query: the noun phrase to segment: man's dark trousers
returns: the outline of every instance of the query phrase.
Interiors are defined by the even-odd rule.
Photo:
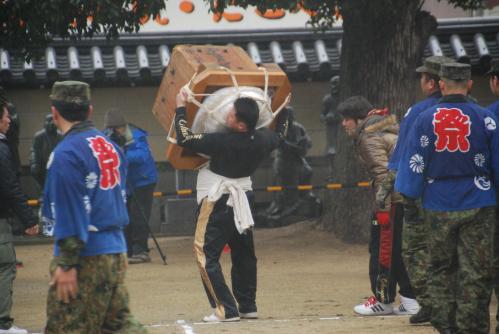
[[[148,240],[150,229],[148,225],[151,214],[153,199],[153,192],[156,185],[155,183],[134,189],[132,194],[128,199],[128,209],[130,222],[126,231],[126,237],[128,249],[128,255],[130,256],[149,251],[148,244]]]
[[[413,293],[405,266],[402,259],[402,239],[403,217],[403,206],[395,202],[390,216],[392,227],[392,253],[391,274],[389,280],[389,296],[393,299],[388,301],[388,303],[392,303],[394,301],[396,293],[396,286],[399,285],[399,292],[402,296],[413,299],[415,298]],[[376,289],[379,267],[379,256],[381,227],[378,225],[371,224],[371,237],[369,245],[370,258],[369,265],[369,274],[372,292],[376,295]]]
[[[239,316],[239,312],[243,313],[256,312],[256,279],[257,271],[256,266],[257,260],[255,254],[252,231],[247,231],[243,234],[239,233],[235,226],[233,209],[227,205],[228,195],[223,195],[215,204],[204,198],[198,210],[197,226],[195,236],[194,249],[204,286],[210,303],[215,310],[216,315],[221,318],[230,318]],[[231,272],[232,282],[232,293],[225,282],[219,261],[223,248],[227,243],[231,249],[232,268]],[[248,197],[251,198],[251,194],[247,193]]]
[[[16,276],[16,258],[13,243],[12,244],[13,238],[10,225],[7,221],[7,219],[0,218],[0,329],[9,329],[12,325],[13,319],[11,318],[12,300],[12,294],[13,282]]]

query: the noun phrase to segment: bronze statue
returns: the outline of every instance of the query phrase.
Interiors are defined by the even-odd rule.
[[[285,140],[282,144],[275,152],[273,164],[273,172],[274,184],[282,186],[286,189],[277,193],[274,199],[270,205],[266,210],[267,221],[280,221],[279,225],[283,225],[281,220],[291,215],[299,215],[312,216],[308,213],[315,210],[312,209],[306,210],[304,215],[301,209],[304,207],[309,208],[312,203],[315,206],[318,200],[311,191],[298,191],[297,185],[307,185],[311,184],[312,170],[305,157],[307,152],[312,146],[311,140],[307,133],[306,129],[299,123],[295,121],[292,109],[288,107],[289,113],[289,125],[287,134]]]
[[[326,125],[326,143],[327,141],[326,153],[329,163],[329,175],[328,180],[333,179],[334,167],[334,160],[336,155],[338,126],[341,120],[340,116],[337,112],[337,107],[339,100],[339,94],[340,76],[333,76],[330,80],[330,93],[325,96],[323,100],[323,108],[321,114],[321,119]]]

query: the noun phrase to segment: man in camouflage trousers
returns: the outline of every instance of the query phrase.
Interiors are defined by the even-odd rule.
[[[42,210],[45,232],[54,236],[55,242],[53,259],[50,266],[51,281],[48,296],[46,333],[146,333],[145,329],[133,319],[128,306],[128,293],[124,283],[127,261],[124,228],[128,223],[126,207],[125,171],[126,165],[123,153],[120,148],[95,128],[88,119],[92,112],[89,87],[86,83],[75,81],[55,82],[50,96],[52,103],[51,111],[54,123],[64,136],[51,155],[47,164],[47,173]]]
[[[416,298],[421,308],[417,314],[411,316],[409,320],[412,324],[422,323],[430,321],[431,309],[431,302],[428,294],[427,283],[430,276],[429,272],[427,240],[428,236],[428,226],[423,217],[420,202],[405,199],[404,206],[404,222],[402,236],[402,255],[411,283]],[[427,97],[413,105],[408,109],[401,122],[397,144],[388,164],[389,172],[376,196],[377,204],[381,204],[393,189],[397,170],[407,137],[415,120],[421,112],[436,104],[441,97],[439,82],[439,72],[441,63],[452,62],[451,58],[440,56],[432,56],[425,59],[423,65],[417,68],[416,72],[420,73],[420,84],[421,92]]]
[[[494,242],[494,272],[493,287],[495,292],[498,308],[496,314],[496,334],[499,334],[499,206],[496,210],[496,226]],[[492,61],[491,68],[488,74],[490,75],[489,82],[491,91],[498,99],[497,101],[487,107],[491,111],[492,111],[497,118],[499,117],[499,59],[497,59]]]
[[[10,128],[11,121],[8,110],[8,105],[0,89],[0,334],[28,334],[27,330],[18,327],[13,324],[14,319],[11,316],[13,301],[13,285],[16,275],[16,256],[13,241],[12,217],[18,217],[24,227],[24,232],[28,235],[34,235],[38,234],[38,222],[32,210],[27,203],[27,197],[22,193],[20,183],[17,174],[17,164],[9,146],[8,140],[6,135]]]
[[[430,255],[431,277],[429,288],[432,304],[431,323],[441,333],[482,333],[489,334],[489,312],[488,308],[491,290],[493,242],[495,219],[496,191],[494,184],[499,184],[499,136],[497,128],[497,120],[491,112],[471,102],[466,96],[471,86],[471,68],[468,64],[446,63],[441,65],[439,83],[443,96],[437,104],[421,113],[414,123],[399,164],[395,189],[410,199],[421,199],[430,230],[428,244]]]

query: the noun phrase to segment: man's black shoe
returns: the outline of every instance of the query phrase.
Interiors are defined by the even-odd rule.
[[[430,322],[431,314],[431,308],[427,307],[421,307],[421,308],[418,313],[417,313],[413,315],[409,318],[409,322],[412,324],[419,324],[423,323]]]

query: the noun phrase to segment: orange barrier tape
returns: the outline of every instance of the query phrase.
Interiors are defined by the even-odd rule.
[[[192,189],[179,189],[181,190],[177,190],[177,194],[180,195],[190,195],[194,192],[193,191]]]
[[[279,186],[269,186],[261,188],[254,188],[254,191],[279,192],[287,189],[291,190],[296,189],[300,191],[308,191],[316,189],[318,190],[323,189],[332,190],[336,190],[355,187],[361,187],[365,188],[371,186],[371,182],[367,181],[362,181],[355,184],[330,183],[323,185],[313,185],[309,184],[305,185],[299,185],[291,187]],[[153,192],[153,197],[164,197],[169,196],[182,195],[186,196],[195,194],[195,190],[191,189],[180,189],[180,190],[169,192]],[[31,199],[26,202],[30,206],[39,206],[42,202],[36,199],[35,199]]]

